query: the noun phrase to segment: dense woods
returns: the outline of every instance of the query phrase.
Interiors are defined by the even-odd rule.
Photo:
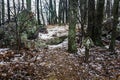
[[[120,14],[120,0],[0,0],[0,80],[58,80],[120,80]]]

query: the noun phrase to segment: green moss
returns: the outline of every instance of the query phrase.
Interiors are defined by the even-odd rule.
[[[60,37],[57,37],[48,41],[47,44],[50,45],[55,45],[59,44],[64,41],[67,37],[68,36],[64,36]]]

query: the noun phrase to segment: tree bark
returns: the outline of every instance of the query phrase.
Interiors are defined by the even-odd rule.
[[[106,9],[106,16],[108,19],[111,15],[111,0],[107,0]]]
[[[104,10],[104,6],[105,0],[98,0],[97,2],[97,6],[96,17],[96,21],[95,19],[96,23],[94,30],[94,37],[93,42],[94,40],[95,45],[100,46],[104,45],[102,43],[101,37],[102,33],[102,28],[103,24],[102,26],[103,19],[104,15],[103,17]]]
[[[59,5],[58,18],[58,19],[60,26],[62,22],[62,14],[61,16],[62,12],[62,0],[59,1]]]
[[[43,13],[42,4],[41,0],[40,1],[40,7],[41,15],[43,23],[43,25],[45,25],[45,21]]]
[[[94,40],[94,34],[95,20],[95,0],[88,0],[88,22],[87,35],[88,36],[93,40]]]
[[[57,18],[56,11],[56,1],[54,0],[49,0],[49,20],[50,24],[56,24],[57,20],[55,19]]]
[[[109,48],[111,51],[112,52],[116,51],[115,50],[115,44],[116,36],[116,32],[118,21],[118,19],[119,15],[118,17],[119,13],[118,15],[119,5],[119,0],[114,0],[113,9],[113,24],[112,29],[112,33],[111,37],[112,35],[110,44]]]
[[[5,17],[5,11],[4,0],[2,0],[2,22],[4,25]]]
[[[66,13],[66,23],[68,23],[68,0],[66,0],[65,5],[66,9],[65,7]]]
[[[39,0],[37,0],[37,15],[38,25],[41,25],[40,16],[39,5]]]
[[[17,12],[18,12],[22,9],[21,8],[20,0],[18,0],[18,8]]]
[[[0,27],[2,22],[1,21],[1,12],[2,14],[1,9],[1,0],[0,3]]]
[[[30,11],[31,11],[31,0],[26,0],[27,9]]]
[[[76,53],[77,52],[76,41],[76,30],[77,16],[77,10],[78,4],[78,0],[69,0],[69,28],[68,41],[68,51],[71,53]]]
[[[18,26],[18,22],[16,10],[15,6],[16,8],[15,4],[15,0],[13,0],[13,4],[14,12],[15,23],[16,31],[16,42],[17,46],[16,44],[17,48],[17,53],[19,53],[21,46],[21,41],[20,32]]]
[[[23,11],[24,7],[24,0],[22,0],[22,8],[21,8]]]
[[[57,24],[57,18],[56,7],[56,0],[54,0],[54,24]]]
[[[9,1],[11,0],[7,0],[7,13],[8,21],[10,21],[10,2]]]

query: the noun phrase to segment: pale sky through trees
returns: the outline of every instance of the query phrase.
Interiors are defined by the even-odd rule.
[[[42,6],[43,10],[42,8],[45,20],[45,23],[46,21],[46,11],[48,11],[47,7],[48,9],[48,6],[46,2],[50,1],[48,0],[42,0]],[[31,0],[32,2],[31,3],[32,7],[31,5],[32,12],[36,15],[36,10],[37,11],[35,7],[36,7],[36,1],[38,0]],[[59,1],[60,0],[56,0],[56,12],[58,16]],[[9,14],[14,15],[12,14],[13,8],[13,0],[10,0],[10,5],[11,13]],[[5,10],[6,8],[5,13],[7,13],[7,0],[5,0]],[[16,1],[16,8],[18,8],[18,0],[14,0]],[[26,0],[24,0],[24,6],[26,9]],[[22,6],[22,0],[20,0],[20,6]],[[107,2],[107,0],[105,0],[105,4]],[[113,4],[113,0],[112,0],[112,4]],[[7,16],[7,14],[4,15]],[[98,2],[96,2],[96,3],[97,3]],[[105,6],[106,6],[107,5],[105,5]],[[46,10],[45,11],[45,9],[46,9]],[[38,16],[36,16],[36,17],[37,17]],[[46,23],[46,24],[47,24],[48,23]],[[96,1],[96,0],[95,0],[95,1]]]
[[[42,4],[43,12],[45,20],[46,21],[46,13],[45,15],[46,10],[44,10],[48,8],[48,6],[46,2],[48,2],[48,0],[44,1],[46,0],[42,0]],[[30,0],[32,1],[31,4],[31,8],[32,12],[36,15],[37,12],[36,7],[35,9],[36,5],[36,1],[38,0]],[[10,5],[11,13],[9,14],[14,15],[12,14],[13,12],[13,0],[10,0]],[[56,0],[56,10],[58,16],[58,10],[59,4],[59,0]],[[5,0],[5,10],[6,8],[5,13],[7,13],[7,0]],[[16,8],[18,8],[18,0],[14,0],[16,1]],[[26,9],[26,0],[24,0],[24,6]],[[20,0],[20,6],[22,6],[22,0]],[[7,16],[7,14],[4,15]],[[37,17],[38,16],[36,16],[36,17]],[[48,23],[46,23],[46,24],[47,24]]]

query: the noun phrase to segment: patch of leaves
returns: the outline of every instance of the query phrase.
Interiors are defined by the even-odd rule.
[[[84,55],[77,55],[71,54],[62,49],[54,49],[52,50],[46,49],[32,50],[34,49],[24,50],[26,49],[21,50],[19,54],[15,53],[17,52],[13,50],[9,50],[7,51],[2,53],[0,59],[0,79],[5,80],[11,79],[14,80],[19,80],[17,79],[26,80],[111,80],[116,79],[120,77],[120,54],[119,47],[115,48],[117,49],[117,58],[116,55],[111,55],[109,51],[104,48],[97,47],[93,47],[95,48],[90,49],[90,54],[89,63],[84,63]]]

